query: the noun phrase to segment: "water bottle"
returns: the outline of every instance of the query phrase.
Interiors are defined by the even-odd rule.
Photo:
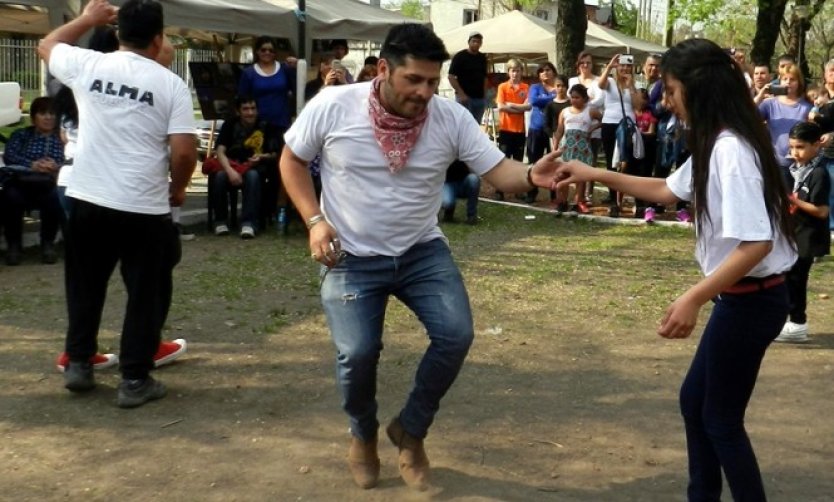
[[[279,234],[285,235],[287,232],[287,214],[286,207],[280,207],[276,219],[276,228]]]

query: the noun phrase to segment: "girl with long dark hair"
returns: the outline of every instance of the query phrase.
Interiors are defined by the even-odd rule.
[[[741,70],[727,53],[709,40],[693,39],[676,44],[664,57],[661,68],[666,89],[665,105],[688,127],[687,138],[692,157],[667,179],[637,177],[593,168],[575,161],[565,163],[559,171],[566,177],[559,185],[595,180],[640,198],[667,204],[683,200],[695,202],[696,257],[705,276],[670,305],[658,326],[658,334],[666,338],[686,338],[693,332],[701,306],[711,300],[715,304],[680,392],[680,404],[685,424],[689,462],[689,501],[719,501],[724,473],[734,500],[765,501],[761,472],[744,426],[744,416],[766,350],[782,327],[789,308],[785,274],[797,258],[788,212],[789,199],[766,129],[751,98]]]

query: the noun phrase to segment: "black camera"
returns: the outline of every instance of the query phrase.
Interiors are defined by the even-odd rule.
[[[788,94],[788,88],[785,86],[776,85],[774,86],[770,86],[769,90],[770,94],[775,95],[773,96],[786,95]]]

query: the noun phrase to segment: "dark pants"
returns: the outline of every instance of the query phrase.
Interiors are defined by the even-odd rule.
[[[787,285],[780,285],[754,293],[737,295],[721,294],[715,300],[715,305],[681,389],[680,404],[686,431],[690,478],[688,496],[690,501],[719,501],[722,488],[722,468],[735,501],[766,501],[764,489],[757,461],[744,426],[745,411],[755,385],[761,362],[768,346],[779,333],[788,311]]]
[[[3,191],[2,218],[7,245],[20,247],[22,244],[23,220],[25,209],[38,209],[40,218],[40,241],[42,245],[54,243],[59,228],[63,220],[63,214],[56,186],[46,187],[41,184],[30,184],[23,182],[13,182],[5,186]]]
[[[799,257],[790,270],[787,275],[787,280],[790,303],[789,320],[794,323],[803,324],[807,322],[806,310],[807,306],[807,288],[810,270],[813,263],[813,258],[807,257]]]
[[[636,169],[632,171],[632,174],[642,177],[652,177],[655,169],[657,149],[657,141],[655,135],[640,134],[644,145],[644,158],[640,159],[635,159],[635,165]],[[638,213],[642,212],[647,206],[646,200],[635,199],[635,206]]]
[[[216,224],[227,223],[229,206],[229,190],[241,189],[243,198],[241,220],[241,225],[250,225],[257,228],[260,220],[261,196],[261,182],[258,170],[253,168],[248,170],[242,175],[243,183],[240,187],[230,185],[226,171],[219,171],[210,177],[213,198],[212,205],[214,212]]]
[[[515,132],[499,131],[498,142],[499,149],[504,153],[506,157],[519,161],[523,161],[526,139],[525,133],[521,132]]]
[[[613,158],[616,141],[616,132],[618,124],[610,124],[602,123],[601,128],[602,144],[606,162],[606,168],[610,171],[618,171],[618,167],[613,165]],[[626,160],[626,169],[621,172],[628,174],[636,174],[636,161],[630,154]],[[611,204],[616,206],[617,200],[617,192],[609,188]]]
[[[505,157],[519,161],[523,161],[526,139],[525,133],[518,133],[499,130],[498,137],[498,147],[505,155]],[[496,190],[496,194],[500,195],[503,199],[503,192]]]
[[[153,366],[153,358],[161,339],[161,331],[169,310],[172,296],[172,270],[180,258],[181,249],[178,234],[170,215],[148,215],[114,210],[74,198],[67,229],[65,278],[69,323],[65,349],[71,361],[86,361],[97,352],[97,337],[109,279],[118,261],[127,293],[127,303],[121,336],[120,359],[121,372],[126,379],[145,379]]]

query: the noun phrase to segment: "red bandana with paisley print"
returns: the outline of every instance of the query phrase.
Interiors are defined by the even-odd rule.
[[[392,114],[385,110],[380,101],[380,89],[383,78],[379,77],[373,80],[369,100],[369,111],[375,138],[383,153],[388,163],[389,168],[392,173],[396,173],[405,167],[409,156],[418,139],[427,118],[427,108],[419,115],[413,118],[405,118]]]

